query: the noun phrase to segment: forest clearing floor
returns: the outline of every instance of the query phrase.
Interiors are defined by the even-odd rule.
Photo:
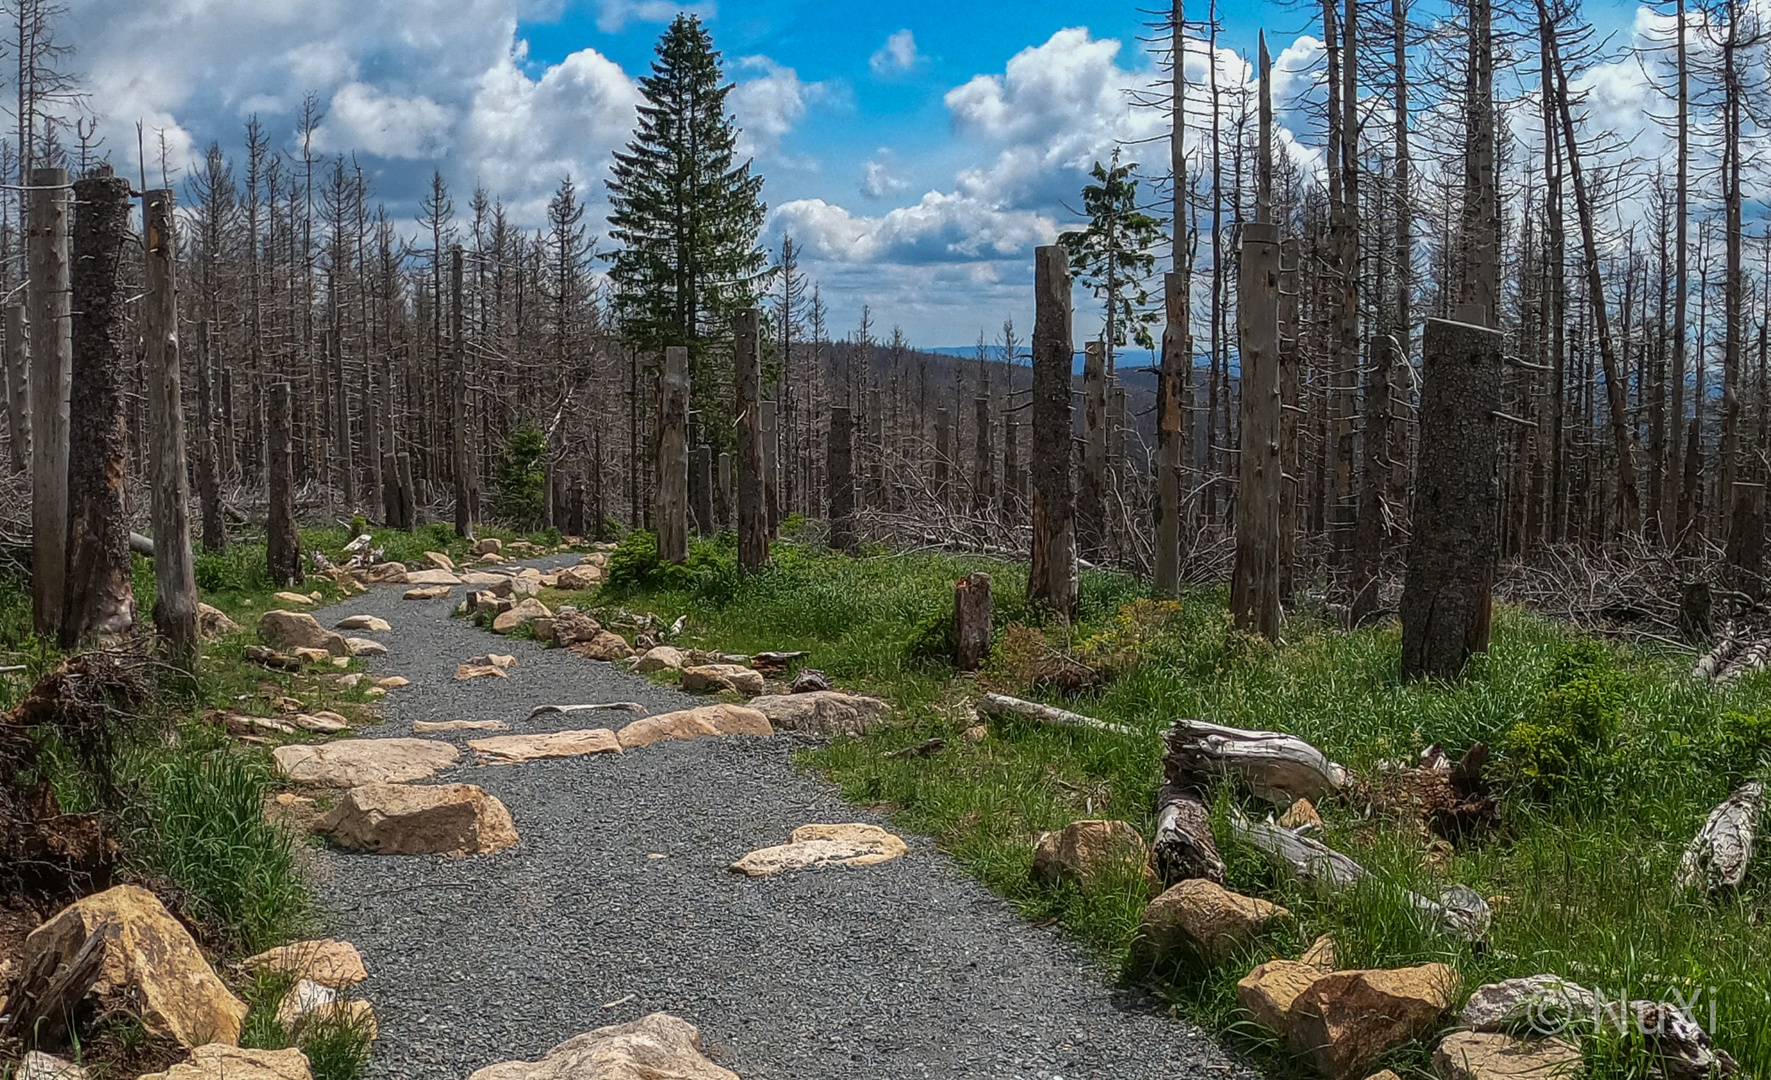
[[[795,766],[792,736],[666,742],[624,754],[446,770],[437,781],[479,784],[508,807],[523,841],[512,851],[464,859],[320,852],[317,861],[319,904],[328,930],[357,944],[373,977],[362,988],[381,1026],[368,1075],[406,1080],[453,1080],[496,1061],[537,1057],[572,1035],[664,1010],[698,1026],[711,1057],[746,1080],[847,1080],[853,1076],[1137,1080],[1185,1076],[1255,1076],[1198,1029],[1171,1016],[1165,1004],[1119,985],[1078,945],[1026,921],[923,838],[908,836],[909,856],[870,868],[813,870],[754,880],[731,873],[729,863],[810,823],[885,822],[882,814],[845,803],[836,787]],[[539,704],[637,701],[653,714],[704,702],[605,664],[515,638],[501,642],[450,613],[458,598],[412,602],[383,587],[314,614],[328,626],[353,613],[384,617],[389,655],[366,663],[371,674],[412,680],[379,702],[384,721],[362,737],[408,737],[413,720],[503,720],[517,734],[602,726],[609,714],[526,717]],[[518,657],[507,678],[454,679],[455,665],[491,649]]]

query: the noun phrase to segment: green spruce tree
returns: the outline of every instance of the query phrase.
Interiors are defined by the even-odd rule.
[[[1104,309],[1102,339],[1105,343],[1108,376],[1114,371],[1116,350],[1132,342],[1145,349],[1155,348],[1151,328],[1161,316],[1151,305],[1146,282],[1154,271],[1155,250],[1162,239],[1163,220],[1139,210],[1137,164],[1121,165],[1116,152],[1109,167],[1097,161],[1090,172],[1094,181],[1083,189],[1084,213],[1089,222],[1084,229],[1060,235],[1059,242],[1068,250],[1074,275],[1101,301]]]
[[[730,429],[730,364],[726,360],[733,313],[755,305],[769,259],[757,242],[766,211],[761,198],[762,178],[752,174],[750,161],[737,162],[737,127],[725,104],[733,85],[724,81],[719,54],[697,16],[682,14],[675,19],[659,40],[651,75],[642,78],[638,126],[626,151],[616,153],[609,186],[611,200],[610,235],[620,247],[610,256],[614,314],[628,342],[656,363],[666,346],[686,346],[690,351],[693,405],[710,424],[708,434],[723,443]]]

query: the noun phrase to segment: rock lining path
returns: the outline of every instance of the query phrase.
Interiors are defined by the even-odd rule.
[[[376,1008],[381,1033],[370,1075],[377,1080],[456,1080],[495,1061],[536,1058],[572,1035],[664,1010],[698,1025],[711,1058],[748,1080],[842,1080],[937,1077],[1018,1080],[1166,1080],[1259,1075],[1149,998],[1114,987],[1079,949],[1028,923],[920,837],[908,836],[910,856],[868,869],[814,870],[755,880],[728,871],[729,863],[810,823],[887,821],[842,801],[834,787],[793,767],[790,736],[667,742],[625,754],[475,767],[465,731],[430,735],[464,748],[462,763],[432,781],[477,783],[508,805],[523,841],[514,851],[472,859],[320,853],[318,870],[327,930],[359,946],[372,976],[360,989]],[[658,713],[704,702],[605,665],[519,639],[498,646],[519,658],[508,679],[453,680],[455,665],[487,650],[493,638],[448,614],[465,589],[444,600],[403,601],[401,588],[380,588],[315,614],[327,628],[352,613],[387,618],[387,657],[367,661],[370,673],[411,679],[379,702],[387,722],[365,730],[365,737],[411,737],[413,720],[502,719],[515,734],[585,727],[584,714],[525,719],[534,704],[633,700]]]

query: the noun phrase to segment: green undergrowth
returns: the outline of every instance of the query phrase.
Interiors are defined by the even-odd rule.
[[[1234,985],[1258,961],[1296,954],[1318,934],[1334,934],[1343,966],[1395,966],[1444,960],[1459,969],[1466,989],[1500,978],[1554,972],[1614,995],[1685,1001],[1749,1076],[1771,1076],[1771,932],[1771,871],[1757,869],[1738,895],[1711,900],[1673,888],[1680,850],[1739,781],[1764,774],[1771,745],[1771,675],[1756,674],[1720,690],[1690,678],[1691,655],[1602,644],[1515,608],[1498,610],[1492,647],[1457,682],[1402,681],[1395,625],[1348,633],[1294,617],[1280,646],[1232,632],[1221,591],[1194,591],[1177,602],[1154,602],[1126,577],[1084,573],[1080,619],[1072,629],[1041,623],[1024,607],[1025,568],[987,559],[874,552],[855,559],[784,543],[764,572],[739,574],[730,537],[696,544],[687,567],[660,567],[650,538],[638,533],[611,560],[609,586],[573,599],[583,607],[689,617],[683,643],[730,652],[801,649],[839,685],[885,696],[898,707],[899,723],[806,754],[806,763],[838,783],[849,801],[886,806],[902,826],[926,834],[1031,920],[1055,920],[1129,980],[1147,982],[1185,1014],[1220,1031],[1280,1075],[1298,1069],[1236,1005]],[[1082,818],[1121,818],[1150,836],[1162,731],[1180,715],[1301,735],[1353,770],[1359,782],[1321,805],[1326,841],[1374,871],[1371,884],[1333,899],[1308,893],[1218,829],[1233,889],[1282,902],[1295,916],[1283,929],[1218,967],[1144,972],[1131,961],[1146,886],[1131,879],[1087,892],[1036,886],[1028,877],[1036,835]],[[975,569],[994,577],[996,645],[978,685],[1040,699],[1149,733],[1145,739],[999,723],[978,743],[959,736],[975,719],[967,707],[978,687],[946,664],[953,583]],[[1479,741],[1491,746],[1501,824],[1447,846],[1384,795],[1382,762],[1413,763],[1425,746],[1439,742],[1455,757]],[[1410,907],[1408,892],[1434,896],[1451,883],[1473,887],[1494,905],[1494,932],[1481,950],[1442,935]],[[1599,1039],[1587,1065],[1599,1080],[1648,1076],[1652,1062]],[[1405,1075],[1428,1075],[1427,1048],[1412,1046],[1387,1062]],[[889,753],[939,736],[948,746],[930,758],[892,758]],[[1270,808],[1246,803],[1238,809],[1263,818]]]

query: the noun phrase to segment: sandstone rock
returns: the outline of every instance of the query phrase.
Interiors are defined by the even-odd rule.
[[[506,561],[501,555],[494,553],[488,553],[478,557],[483,565],[497,565]]]
[[[351,655],[359,657],[365,656],[378,657],[387,655],[388,651],[385,645],[371,639],[360,637],[353,637],[345,639]]]
[[[375,680],[374,685],[382,690],[401,688],[410,684],[410,680],[400,676],[390,676]]]
[[[1402,1078],[1392,1070],[1386,1069],[1369,1077],[1365,1080],[1402,1080]]]
[[[508,610],[496,616],[492,625],[493,632],[500,634],[509,634],[525,623],[538,618],[552,617],[551,611],[537,599],[529,598],[521,601]]]
[[[288,650],[299,648],[320,649],[333,656],[349,656],[349,648],[345,638],[340,634],[327,630],[310,614],[278,609],[266,612],[260,619],[256,630],[260,641],[275,649]]]
[[[378,1033],[374,1012],[366,1001],[342,999],[337,990],[303,977],[284,996],[277,1009],[277,1020],[292,1037],[299,1037],[304,1029],[315,1024],[329,1023],[349,1027],[373,1040]]]
[[[962,732],[962,739],[966,742],[972,744],[981,744],[988,736],[988,727],[982,723],[970,726]]]
[[[1061,830],[1042,834],[1037,840],[1033,857],[1032,876],[1035,881],[1050,885],[1066,882],[1088,889],[1102,877],[1123,876],[1144,869],[1148,858],[1144,840],[1135,828],[1125,822],[1108,820],[1077,821]]]
[[[593,587],[601,581],[601,573],[593,568],[567,569],[559,572],[556,576],[554,587],[567,591],[580,591]]]
[[[1329,935],[1321,935],[1311,944],[1300,958],[1299,962],[1315,968],[1323,974],[1329,974],[1338,969],[1338,957],[1337,948],[1334,938]]]
[[[600,631],[589,641],[581,641],[571,646],[571,651],[588,659],[609,662],[627,659],[633,651],[622,637],[609,631]],[[559,640],[560,630],[556,623],[555,636]]]
[[[1237,999],[1262,1027],[1283,1036],[1292,1026],[1293,1008],[1298,997],[1324,974],[1316,967],[1295,961],[1280,959],[1259,965],[1237,984]]]
[[[388,632],[392,630],[392,626],[386,620],[370,615],[360,614],[347,617],[336,624],[336,629],[343,631],[368,632]]]
[[[1205,879],[1184,880],[1159,895],[1146,909],[1140,927],[1140,938],[1151,960],[1161,961],[1178,954],[1189,954],[1212,964],[1224,962],[1256,940],[1275,919],[1290,917],[1286,909],[1257,898],[1239,895]]]
[[[783,872],[816,866],[839,865],[859,867],[871,866],[901,857],[909,851],[901,839],[877,826],[866,824],[806,825],[795,830],[788,844],[755,850],[731,865],[732,871],[753,877],[769,876]]]
[[[306,595],[289,591],[280,591],[273,594],[272,599],[281,604],[299,607],[304,606],[310,606],[314,603],[313,599]]]
[[[444,553],[433,551],[427,551],[422,554],[421,558],[426,568],[451,573],[455,572],[455,565],[452,559]]]
[[[311,1069],[306,1055],[298,1049],[275,1050],[249,1050],[213,1044],[196,1048],[188,1061],[172,1066],[168,1071],[141,1076],[138,1080],[312,1080]]]
[[[681,670],[681,687],[688,692],[715,692],[730,691],[750,696],[761,695],[766,687],[762,673],[737,664],[714,664],[686,667]]]
[[[632,749],[651,745],[662,740],[741,735],[768,736],[774,732],[766,717],[756,710],[729,704],[718,704],[643,718],[625,726],[616,734],[623,749]]]
[[[507,669],[515,665],[515,657],[501,654],[492,654],[475,657],[458,666],[455,675],[456,680],[461,681],[482,677],[507,677]]]
[[[297,647],[289,651],[292,657],[304,664],[327,664],[333,659],[332,654],[323,648]]]
[[[336,678],[336,685],[343,689],[349,690],[357,688],[368,677],[361,673],[351,673]]]
[[[482,764],[496,765],[555,758],[562,758],[621,752],[621,746],[614,732],[608,729],[590,729],[530,735],[518,735],[472,740],[468,744],[480,757]]]
[[[494,720],[450,720],[437,722],[425,721],[414,721],[413,726],[414,733],[419,734],[459,731],[499,731],[508,730],[508,725],[502,721]]]
[[[318,826],[343,847],[382,854],[438,854],[458,856],[492,853],[515,845],[520,841],[506,806],[476,785],[458,784],[427,786],[376,783],[352,788]]]
[[[1306,827],[1321,828],[1323,823],[1313,803],[1307,799],[1299,799],[1288,808],[1278,821],[1280,827],[1293,830]]]
[[[31,1051],[24,1056],[14,1080],[90,1080],[87,1071],[79,1066],[60,1058],[37,1051]]]
[[[277,748],[271,755],[279,773],[297,783],[334,788],[349,788],[367,784],[411,782],[427,778],[459,761],[459,751],[448,743],[410,738],[354,739],[314,745],[290,745]]]
[[[136,886],[124,885],[87,897],[66,908],[27,936],[20,957],[21,968],[30,970],[46,953],[68,963],[91,935],[102,930],[113,935],[105,944],[102,970],[95,992],[132,989],[143,1025],[150,1034],[170,1037],[187,1048],[209,1042],[237,1043],[248,1006],[229,993],[189,934],[152,893]]]
[[[879,699],[833,691],[821,691],[756,697],[749,706],[765,714],[776,730],[794,731],[823,735],[860,735],[872,729],[889,713],[889,706]]]
[[[509,575],[479,571],[469,571],[459,575],[463,584],[501,596],[508,596],[510,592],[509,585],[510,579]]]
[[[1457,990],[1458,976],[1445,964],[1430,964],[1412,968],[1345,971],[1319,977],[1293,1001],[1290,1031],[1285,1032],[1293,1049],[1309,1057],[1317,1070],[1332,1080],[1342,1080],[1359,1075],[1385,1052],[1433,1033]]]
[[[461,579],[451,571],[437,569],[411,571],[407,575],[407,584],[417,586],[453,586],[462,584]]]
[[[537,642],[545,645],[554,643],[554,636],[555,620],[553,616],[534,618],[531,622],[531,631],[534,638]]]
[[[1457,1032],[1445,1037],[1434,1054],[1434,1071],[1443,1080],[1563,1080],[1584,1074],[1582,1053],[1578,1046],[1560,1039],[1523,1040],[1497,1033]]]
[[[198,610],[199,632],[204,639],[212,639],[241,632],[241,627],[219,609],[205,603],[199,603]]]
[[[294,943],[267,950],[243,961],[242,966],[249,972],[264,971],[291,975],[334,989],[348,988],[364,981],[368,976],[361,954],[353,944],[331,938]]]
[[[417,601],[447,598],[451,591],[448,585],[437,584],[410,589],[403,595],[404,599]]]
[[[1481,986],[1472,994],[1459,1017],[1465,1026],[1477,1032],[1500,1032],[1536,1026],[1540,1031],[1557,1030],[1570,1019],[1593,1018],[1598,1015],[1599,1002],[1590,991],[1554,975],[1540,974]]]
[[[649,673],[667,670],[681,670],[684,664],[684,658],[681,650],[668,646],[658,646],[649,650],[638,658],[635,670],[641,673]]]
[[[370,584],[407,584],[407,566],[398,562],[384,562],[365,567],[359,575],[363,581]]]
[[[377,685],[371,687],[364,691],[364,697],[373,699],[381,697],[386,695],[387,691],[384,687]]]
[[[562,610],[555,619],[555,642],[562,647],[569,647],[582,642],[594,641],[604,632],[603,627],[593,618],[576,612],[568,613]]]
[[[329,712],[321,712],[313,714],[298,713],[292,716],[289,722],[301,730],[325,734],[337,734],[351,729],[348,720],[338,714]]]
[[[702,1053],[698,1030],[686,1022],[669,1014],[655,1013],[629,1024],[601,1028],[558,1044],[537,1062],[512,1061],[489,1066],[472,1073],[466,1080],[739,1080],[737,1075],[712,1063]]]
[[[476,556],[481,556],[491,554],[499,554],[503,548],[502,542],[495,538],[483,538],[476,541],[470,549],[471,553]]]

